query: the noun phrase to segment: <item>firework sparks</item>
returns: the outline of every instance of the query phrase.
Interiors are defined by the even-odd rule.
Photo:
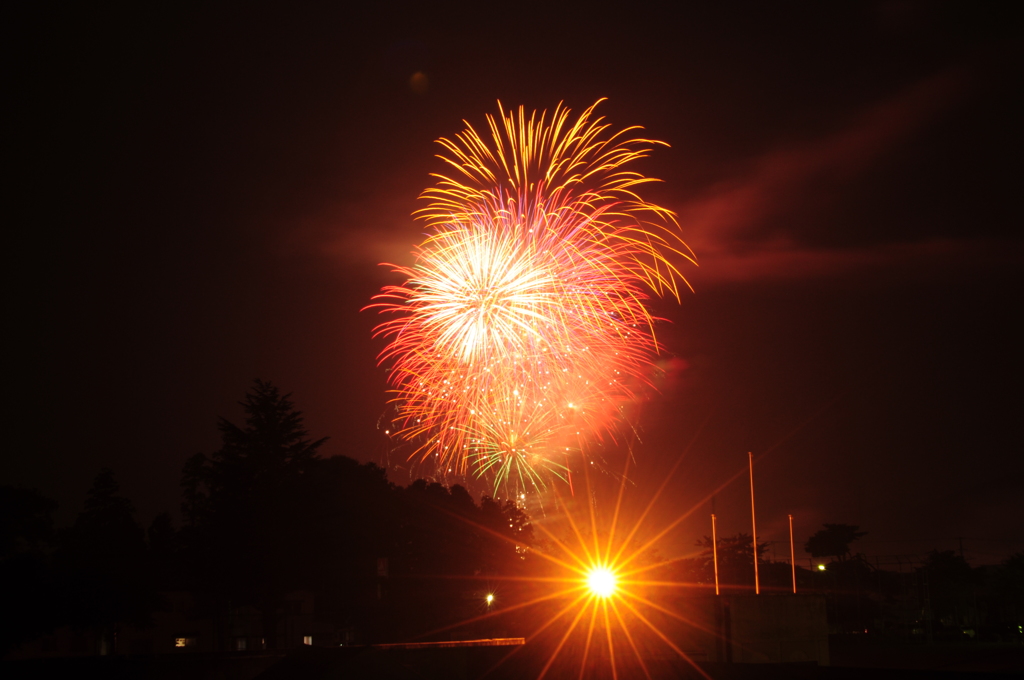
[[[416,250],[412,267],[394,267],[407,281],[384,289],[372,306],[395,315],[376,329],[390,340],[380,359],[391,366],[390,378],[399,412],[399,436],[415,444],[413,455],[464,476],[468,472],[492,478],[496,488],[543,486],[549,475],[564,477],[570,462],[593,438],[614,433],[623,407],[647,387],[658,347],[646,302],[651,294],[678,296],[682,277],[674,262],[694,259],[678,236],[673,213],[639,198],[637,187],[653,180],[623,167],[662,143],[633,136],[634,127],[613,134],[591,106],[574,121],[560,104],[551,116],[519,110],[488,118],[489,139],[470,126],[452,140],[440,139],[450,175],[437,175],[437,185],[423,192],[428,204],[418,215],[428,223],[429,236]]]

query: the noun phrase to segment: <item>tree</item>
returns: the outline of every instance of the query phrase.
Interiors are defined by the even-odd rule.
[[[824,530],[820,530],[809,538],[805,544],[804,549],[814,557],[835,557],[838,562],[843,563],[850,555],[850,543],[868,534],[860,531],[858,526],[841,524],[826,524]]]
[[[1024,552],[1017,552],[1007,557],[992,573],[990,579],[990,595],[991,601],[987,618],[991,627],[991,632],[1001,638],[1009,634],[1011,639],[1020,640],[1022,627],[1024,623]]]
[[[240,427],[222,417],[218,425],[222,439],[222,448],[208,458],[199,453],[186,463],[183,482],[185,494],[183,509],[190,524],[202,521],[204,514],[215,511],[217,506],[229,505],[278,488],[286,480],[300,475],[317,456],[317,450],[328,438],[310,441],[304,428],[302,414],[295,409],[289,394],[282,396],[273,384],[257,379],[241,404],[245,414],[245,427]]]
[[[184,588],[184,571],[183,567],[179,533],[173,526],[169,513],[164,512],[155,517],[146,533],[147,542],[152,575],[157,588],[162,591],[169,591],[180,590]]]
[[[10,486],[0,486],[0,561],[19,553],[36,551],[51,541],[53,537],[52,513],[58,505],[34,490]]]
[[[276,647],[276,630],[283,598],[299,569],[294,555],[300,550],[295,529],[303,520],[299,514],[304,476],[319,459],[317,451],[327,438],[312,441],[304,427],[302,413],[295,409],[289,394],[282,395],[272,383],[256,380],[241,404],[245,415],[243,427],[220,418],[221,449],[209,456],[199,453],[188,461],[183,472],[183,512],[186,522],[184,537],[191,550],[196,586],[215,607],[251,605],[261,610],[268,647]]]
[[[116,629],[123,624],[145,625],[156,605],[156,595],[149,575],[147,550],[143,530],[134,517],[134,507],[128,499],[119,495],[119,487],[112,471],[105,467],[97,475],[88,493],[84,508],[71,528],[63,533],[55,558],[58,575],[67,590],[65,596],[68,620],[77,627],[98,627],[109,651],[113,651]]]
[[[17,646],[52,630],[59,622],[50,561],[54,535],[52,523],[52,513],[58,505],[34,490],[10,486],[0,486],[0,582],[7,585],[0,591],[0,657]]]
[[[465,488],[418,481],[403,489],[390,484],[383,468],[342,456],[322,457],[316,452],[325,439],[311,440],[289,398],[268,383],[257,381],[244,400],[245,420],[241,427],[221,418],[222,447],[212,455],[194,455],[183,471],[185,526],[175,535],[167,522],[153,523],[151,546],[171,555],[182,544],[199,602],[211,617],[245,605],[261,611],[266,644],[273,649],[288,593],[301,589],[314,592],[318,619],[334,622],[335,629],[356,627],[363,642],[395,641],[474,617],[481,602],[471,595],[493,577],[498,579],[522,569],[521,546],[531,544],[532,530],[524,513],[513,505],[485,498],[478,507]]]
[[[932,549],[924,565],[918,569],[925,578],[932,618],[945,627],[959,631],[966,622],[974,599],[973,587],[977,580],[971,567],[962,556],[951,550],[941,551]]]
[[[723,585],[754,585],[753,543],[751,535],[740,532],[734,536],[719,538],[717,548],[719,582]],[[714,556],[712,539],[707,535],[695,544],[703,549],[695,564],[696,580],[701,583],[714,584]],[[768,548],[768,543],[758,543],[758,563],[763,561]]]
[[[473,618],[483,600],[481,590],[510,578],[522,576],[525,568],[522,549],[532,544],[532,529],[524,512],[509,500],[503,504],[487,496],[477,505],[465,488],[459,485],[448,487],[420,479],[397,491],[397,550],[392,555],[392,600],[401,611],[399,637],[406,637]]]

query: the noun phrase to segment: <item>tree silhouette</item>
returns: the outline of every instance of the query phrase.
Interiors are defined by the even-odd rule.
[[[52,513],[58,505],[34,490],[10,486],[0,486],[0,582],[7,584],[0,592],[0,657],[17,646],[53,629],[58,623],[57,605],[49,556],[54,540]]]
[[[211,505],[229,505],[280,487],[283,481],[302,474],[306,466],[317,457],[316,451],[328,438],[310,441],[304,428],[302,414],[295,409],[289,394],[282,396],[277,388],[268,382],[257,380],[241,404],[245,414],[245,427],[240,427],[222,417],[218,425],[222,439],[222,448],[208,458],[203,454],[197,454],[186,465],[183,483],[185,494],[183,510],[191,524],[200,521],[205,513],[217,511]]]
[[[198,454],[187,462],[182,477],[184,526],[176,536],[166,522],[155,523],[150,535],[152,548],[172,555],[180,543],[191,575],[191,585],[207,615],[215,618],[247,605],[262,612],[262,633],[269,648],[280,646],[276,638],[290,592],[301,590],[314,593],[317,620],[332,621],[336,629],[355,627],[363,642],[392,641],[413,637],[471,617],[482,600],[473,595],[491,578],[519,574],[524,561],[521,549],[533,541],[527,516],[512,503],[502,504],[485,497],[478,506],[462,486],[446,487],[420,480],[403,489],[389,483],[383,468],[342,456],[323,458],[316,452],[325,439],[311,440],[291,401],[271,384],[257,380],[242,403],[246,420],[239,426],[221,418],[222,447],[210,456]],[[227,647],[223,638],[214,646]]]
[[[448,487],[418,479],[404,489],[397,489],[397,550],[392,556],[392,579],[393,601],[400,603],[403,613],[398,635],[406,637],[471,618],[477,614],[489,582],[495,585],[508,577],[522,576],[525,566],[520,549],[532,543],[532,529],[524,513],[511,502],[501,503],[485,496],[478,506],[462,485]]]
[[[146,533],[147,544],[149,549],[150,570],[157,588],[162,591],[170,591],[181,590],[185,587],[184,568],[179,533],[173,526],[170,514],[165,512],[160,514],[155,517]]]
[[[740,532],[733,536],[719,538],[717,549],[719,580],[722,585],[754,585],[753,543],[751,535]],[[714,556],[711,537],[705,536],[695,544],[703,549],[694,563],[692,575],[697,582],[707,584],[714,584]],[[763,561],[768,548],[768,543],[758,543],[758,562]]]
[[[156,595],[149,575],[146,543],[143,530],[135,520],[133,504],[119,494],[119,487],[112,471],[105,468],[100,471],[88,493],[83,510],[72,527],[61,535],[60,547],[55,556],[57,573],[66,590],[67,619],[78,628],[98,626],[109,651],[113,651],[118,627],[125,624],[145,625],[156,604]]]
[[[0,560],[8,558],[18,553],[38,551],[53,539],[52,513],[57,507],[56,502],[41,495],[38,491],[12,486],[0,486]]]
[[[1024,552],[1017,552],[1007,557],[991,574],[990,583],[991,592],[987,618],[991,626],[998,627],[993,631],[1000,638],[1009,633],[1010,638],[1020,640],[1021,634],[1020,626],[1024,621]]]
[[[925,576],[931,608],[931,616],[944,627],[952,628],[959,633],[967,618],[974,594],[973,587],[977,581],[974,571],[962,556],[951,550],[942,551],[932,550],[924,564],[919,570]]]
[[[841,524],[826,524],[824,530],[820,530],[809,538],[805,544],[804,549],[814,557],[835,557],[838,562],[843,563],[850,555],[850,544],[868,533],[860,531],[858,526]]]
[[[293,583],[297,552],[301,550],[294,530],[304,519],[296,513],[302,506],[302,478],[318,459],[317,450],[327,438],[312,441],[304,427],[302,415],[289,398],[271,384],[257,379],[241,404],[245,413],[244,425],[239,427],[225,418],[220,418],[221,448],[208,457],[200,453],[188,460],[183,473],[183,511],[186,521],[184,537],[190,546],[197,589],[216,607],[251,605],[261,610],[268,647],[273,648],[284,594]]]

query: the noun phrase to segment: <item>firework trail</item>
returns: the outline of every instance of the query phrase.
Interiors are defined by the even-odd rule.
[[[391,340],[379,359],[388,365],[400,422],[398,436],[416,445],[411,457],[433,461],[441,471],[490,477],[498,489],[513,490],[544,485],[551,475],[564,478],[573,457],[583,453],[586,442],[614,433],[624,407],[648,386],[658,348],[646,302],[651,294],[679,296],[679,283],[687,283],[673,263],[694,258],[679,237],[674,213],[643,200],[635,190],[652,179],[623,167],[663,143],[632,136],[637,127],[615,133],[594,113],[595,103],[574,121],[560,104],[551,115],[515,111],[487,117],[489,136],[482,136],[470,125],[453,140],[441,139],[449,174],[436,174],[437,184],[422,194],[429,204],[417,214],[428,225],[428,238],[414,250],[415,264],[393,268],[407,279],[403,285],[385,287],[371,306],[394,315],[375,330]]]

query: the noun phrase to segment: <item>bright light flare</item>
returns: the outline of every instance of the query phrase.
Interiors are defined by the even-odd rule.
[[[689,673],[712,680],[691,656],[704,644],[699,640],[718,635],[717,630],[699,615],[693,618],[675,597],[660,598],[656,590],[686,588],[700,585],[675,581],[666,571],[676,560],[659,560],[651,549],[711,497],[706,498],[662,528],[642,529],[685,455],[685,450],[658,490],[648,500],[633,522],[622,522],[623,502],[631,458],[626,457],[613,512],[608,516],[595,507],[596,495],[586,471],[581,481],[585,489],[569,500],[553,489],[557,507],[548,520],[532,524],[545,537],[543,543],[528,548],[533,557],[548,564],[532,576],[505,576],[512,584],[533,581],[533,586],[523,590],[514,585],[503,598],[471,618],[436,630],[432,634],[473,625],[517,611],[527,612],[522,619],[530,629],[524,649],[534,650],[535,658],[522,666],[531,669],[527,676],[542,680],[547,677],[607,677],[616,678],[652,676],[646,659],[663,657],[667,649],[689,666]],[[514,650],[497,665],[505,664],[515,654]]]
[[[618,579],[615,573],[608,568],[599,566],[591,569],[587,575],[587,585],[592,593],[598,597],[607,598],[615,594],[618,588]]]

